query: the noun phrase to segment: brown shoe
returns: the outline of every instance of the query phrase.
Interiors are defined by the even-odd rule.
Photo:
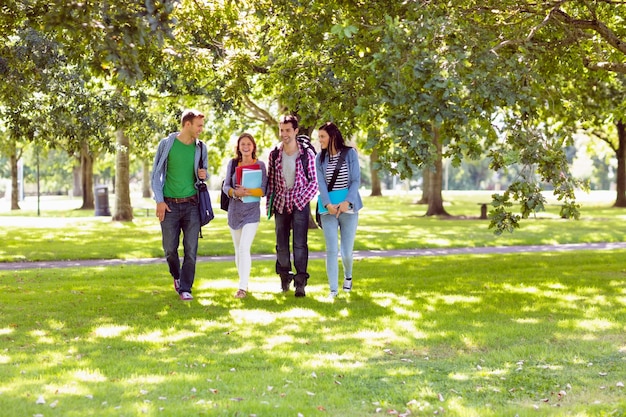
[[[238,299],[245,298],[247,296],[247,292],[245,290],[241,289],[239,289],[235,295],[235,298],[240,298]]]

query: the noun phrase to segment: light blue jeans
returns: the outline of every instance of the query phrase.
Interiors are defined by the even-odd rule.
[[[353,266],[353,250],[358,222],[358,212],[353,214],[343,213],[337,218],[333,215],[321,215],[321,221],[325,238],[326,250],[326,268],[330,291],[334,292],[338,291],[338,256],[339,248],[341,251],[341,258],[345,277],[351,278]],[[340,232],[340,249],[338,246],[338,240]]]

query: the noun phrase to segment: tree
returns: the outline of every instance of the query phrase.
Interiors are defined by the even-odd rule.
[[[626,67],[623,63],[626,52],[626,31],[622,23],[626,6],[625,2],[603,1],[508,1],[464,2],[467,16],[475,25],[492,28],[496,37],[492,41],[494,53],[504,60],[516,57],[535,69],[534,76],[524,80],[524,86],[534,85],[533,96],[545,99],[537,104],[547,105],[545,111],[533,114],[557,126],[560,121],[572,121],[574,117],[585,113],[582,103],[569,99],[563,92],[576,90],[571,86],[577,80],[585,79],[591,70],[602,79],[609,73],[626,73]],[[545,178],[555,180],[555,192],[564,202],[561,212],[562,217],[578,217],[578,205],[574,203],[573,188],[580,185],[575,181],[566,180],[567,171],[560,171],[562,156],[558,154],[558,160],[552,160],[552,173],[548,164],[543,163]],[[535,206],[536,197],[526,197],[526,190],[512,193],[522,201],[523,212],[530,206]],[[571,136],[578,124],[561,124],[560,132]],[[608,113],[622,115],[625,109],[623,101],[617,106],[611,107]],[[515,222],[513,217],[504,215],[504,210],[496,210],[497,217]],[[552,144],[547,144],[552,151],[560,144],[558,139]],[[501,202],[510,204],[509,195],[505,193]],[[537,136],[530,134],[526,139]]]

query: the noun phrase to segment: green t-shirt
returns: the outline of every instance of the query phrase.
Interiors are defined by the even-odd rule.
[[[186,145],[177,139],[174,142],[168,154],[166,178],[164,188],[164,196],[172,198],[185,198],[195,195],[197,191],[194,186],[195,182],[194,163],[196,143]]]

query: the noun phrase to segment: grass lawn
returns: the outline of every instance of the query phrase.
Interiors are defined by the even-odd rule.
[[[254,261],[249,297],[240,301],[232,296],[238,286],[233,262],[200,262],[192,302],[178,301],[164,264],[0,271],[0,416],[26,416],[306,416],[626,416],[626,274],[624,250],[574,252],[361,259],[354,264],[354,291],[329,301],[323,260],[310,260],[311,279],[304,300],[280,292],[273,261]],[[610,208],[606,203],[589,204],[580,222],[560,220],[555,210],[523,223],[521,232],[498,238],[478,219],[439,220],[422,217],[424,207],[411,204],[412,195],[367,200],[358,235],[357,249],[377,249],[623,241],[623,210]],[[138,217],[131,224],[118,224],[77,211],[63,217],[63,211],[39,217],[27,212],[0,216],[0,260],[18,260],[161,257],[160,232],[154,218]],[[201,254],[232,254],[232,243],[220,212],[201,242]],[[449,211],[456,216],[478,216],[480,195],[458,195],[449,204]],[[263,221],[253,248],[256,253],[273,253],[272,222]],[[320,231],[310,231],[312,251],[324,248]]]
[[[521,229],[498,237],[488,227],[490,221],[478,219],[480,208],[477,203],[489,201],[490,192],[447,192],[446,197],[446,208],[453,217],[449,219],[425,217],[426,206],[413,204],[419,194],[404,194],[375,198],[364,196],[365,207],[360,213],[356,250],[376,250],[430,248],[471,247],[573,243],[614,242],[626,240],[626,230],[623,226],[626,219],[626,209],[611,207],[615,195],[603,192],[582,196],[582,215],[579,221],[561,219],[558,214],[559,206],[547,205],[548,210],[522,222]],[[110,217],[93,217],[93,211],[71,210],[81,205],[79,200],[63,197],[44,201],[43,205],[46,209],[38,216],[32,199],[23,204],[24,209],[16,212],[0,211],[0,262],[17,261],[42,261],[72,259],[125,259],[162,257],[160,225],[154,214],[154,203],[146,198],[134,201],[136,219],[129,223],[112,222]],[[233,255],[233,249],[225,213],[216,207],[216,219],[203,229],[204,237],[199,244],[199,255]],[[253,246],[254,253],[271,254],[275,252],[274,222],[262,218]],[[322,251],[324,247],[322,230],[318,229],[309,232],[310,251]],[[153,207],[147,218],[146,210],[138,207]]]
[[[322,260],[312,261],[307,297],[302,300],[281,292],[270,261],[254,262],[249,298],[234,300],[236,270],[231,263],[200,263],[193,302],[179,302],[163,265],[0,272],[0,403],[8,416],[371,416],[382,415],[523,416],[614,416],[626,414],[626,292],[624,288],[624,251],[364,259],[355,264],[354,291],[329,302]]]

